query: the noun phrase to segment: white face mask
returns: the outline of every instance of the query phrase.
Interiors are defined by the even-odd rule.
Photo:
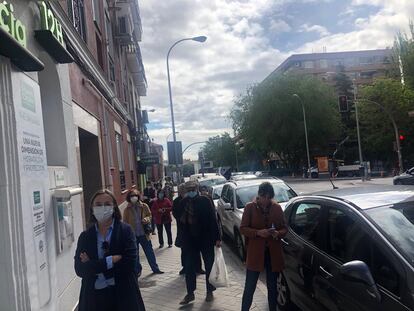
[[[138,197],[136,196],[131,196],[130,200],[132,204],[133,203],[137,203],[138,201]]]
[[[93,209],[93,213],[98,222],[101,223],[106,221],[112,217],[114,207],[111,205],[105,205],[101,206],[94,206]]]

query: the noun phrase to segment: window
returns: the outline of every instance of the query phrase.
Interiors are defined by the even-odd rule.
[[[221,197],[225,203],[229,203],[229,199],[227,198],[227,194],[230,187],[229,185],[225,185],[223,188],[221,195]]]
[[[327,219],[326,233],[327,239],[326,250],[328,254],[334,257],[343,263],[355,260],[360,260],[366,263],[369,267],[375,282],[398,296],[399,294],[399,277],[397,272],[386,256],[377,246],[372,239],[363,229],[360,223],[343,211],[336,208],[329,208]]]
[[[98,35],[96,33],[96,40],[97,56],[98,62],[101,68],[104,69],[103,54],[102,47],[102,43]]]
[[[134,173],[134,156],[132,144],[129,140],[128,144],[128,148],[129,164],[130,171],[131,177],[131,183],[134,184],[135,184]]]
[[[72,12],[72,14],[70,17],[75,28],[85,41],[86,41],[87,37],[86,36],[86,31],[85,16],[84,1],[82,0],[68,0],[68,12]]]
[[[100,26],[100,1],[98,0],[92,0],[93,4],[92,9],[93,19],[95,23],[99,30]]]
[[[312,61],[305,61],[304,64],[304,68],[310,69],[314,68],[314,62]]]
[[[326,59],[322,59],[321,61],[320,59],[320,68],[328,68],[328,61]]]
[[[124,165],[124,161],[122,143],[122,136],[118,133],[116,131],[115,136],[116,142],[116,146],[118,162],[118,167],[120,176],[120,180],[121,190],[125,190],[126,188],[125,172]]]
[[[304,239],[313,244],[317,246],[321,246],[320,235],[320,228],[321,210],[321,206],[317,204],[311,203],[301,203],[295,208],[291,217],[290,226],[294,232]]]
[[[106,34],[107,46],[108,54],[113,57],[114,53],[114,47],[112,29],[112,25],[109,17],[108,12],[105,12],[105,28]]]
[[[108,57],[109,67],[109,77],[110,81],[115,82],[115,68],[114,63],[111,57],[111,56]]]

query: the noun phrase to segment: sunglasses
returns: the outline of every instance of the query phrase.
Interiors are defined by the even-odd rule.
[[[109,245],[108,241],[104,241],[102,244],[102,248],[104,252],[104,254],[107,254],[109,251]]]

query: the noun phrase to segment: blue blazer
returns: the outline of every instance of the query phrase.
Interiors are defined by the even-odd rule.
[[[83,232],[79,236],[74,262],[75,270],[77,275],[82,278],[82,282],[78,308],[79,311],[96,311],[95,300],[95,283],[98,272],[115,277],[115,281],[116,303],[117,307],[115,311],[145,311],[145,307],[142,299],[137,280],[135,269],[137,261],[137,249],[135,235],[129,225],[117,220],[115,220],[109,248],[109,255],[121,255],[122,259],[114,265],[112,269],[108,270],[105,259],[99,259],[97,251],[97,236],[95,226],[92,226]],[[88,262],[82,263],[80,257],[80,252],[86,252],[90,259]]]

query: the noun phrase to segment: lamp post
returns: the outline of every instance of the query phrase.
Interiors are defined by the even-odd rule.
[[[171,133],[167,135],[166,140],[167,144],[168,142],[169,137],[173,134],[171,131]],[[179,134],[178,130],[176,133],[175,131],[175,134]]]
[[[310,169],[310,157],[308,140],[307,125],[306,120],[306,116],[304,104],[301,98],[298,94],[294,94],[291,96],[298,98],[298,99],[302,106],[304,123],[305,138],[306,144],[307,158],[308,166],[309,171]]]
[[[359,122],[358,106],[357,99],[357,87],[354,78],[353,82],[354,94],[355,117],[356,119],[357,133],[358,147],[359,155],[360,169],[362,166],[363,170],[363,173],[361,173],[361,177],[362,181],[364,181],[366,177],[365,174],[365,166],[363,165],[363,161],[361,143],[360,133]]]
[[[169,48],[166,59],[167,67],[168,86],[169,90],[170,107],[171,113],[172,130],[174,146],[175,163],[176,167],[176,169],[178,165],[177,162],[178,159],[176,147],[176,133],[175,128],[174,113],[172,96],[171,83],[169,65],[169,57],[172,50],[176,45],[184,41],[194,41],[202,43],[206,41],[208,37],[204,36],[196,36],[198,37],[187,38],[181,39],[177,41]]]

